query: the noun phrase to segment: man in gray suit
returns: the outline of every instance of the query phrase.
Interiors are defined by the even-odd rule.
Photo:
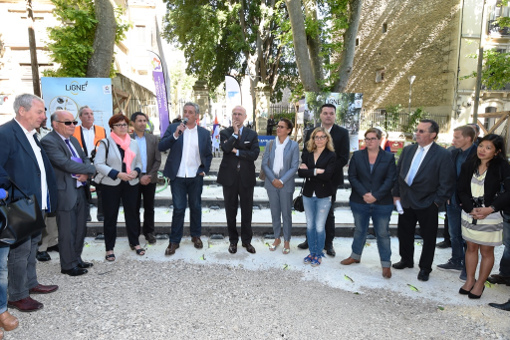
[[[89,207],[86,195],[88,188],[87,180],[96,172],[95,168],[82,150],[76,138],[72,136],[77,124],[72,114],[66,111],[56,111],[51,117],[53,131],[43,138],[41,143],[49,158],[56,174],[58,193],[57,218],[61,269],[61,273],[73,276],[83,275],[89,271],[86,270],[94,264],[82,261],[81,255],[86,234],[86,222]]]
[[[146,126],[149,120],[147,116],[141,112],[134,112],[131,117],[134,127],[134,133],[130,136],[138,142],[142,163],[142,172],[140,176],[139,191],[137,204],[138,212],[141,206],[142,196],[143,196],[144,217],[143,228],[143,233],[149,244],[155,244],[156,240],[154,233],[154,205],[157,180],[157,175],[161,162],[161,154],[158,148],[158,138],[150,133],[146,133]]]
[[[454,190],[455,174],[450,152],[438,145],[434,142],[439,132],[439,126],[435,121],[426,119],[420,121],[416,130],[416,144],[411,145],[404,148],[398,162],[397,171],[397,178],[393,190],[394,201],[396,205],[398,200],[402,206],[404,213],[399,215],[398,226],[399,249],[401,260],[393,265],[394,269],[414,268],[414,235],[417,221],[420,226],[421,235],[423,239],[423,246],[419,264],[420,268],[418,279],[426,282],[432,269],[438,226],[438,207],[443,205],[451,196]]]

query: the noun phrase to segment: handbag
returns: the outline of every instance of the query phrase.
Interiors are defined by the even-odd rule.
[[[293,201],[293,206],[295,211],[302,212],[304,211],[303,194],[303,189],[306,182],[306,178],[303,182],[300,193]]]
[[[45,228],[45,224],[43,216],[35,195],[28,195],[24,192],[10,179],[11,187],[19,191],[24,196],[11,200],[8,204],[3,200],[0,201],[0,243],[9,246],[20,242],[32,235],[40,232]],[[10,197],[14,197],[12,194],[15,190],[12,189]]]
[[[264,171],[262,167],[261,168],[259,175],[259,179],[262,179],[260,180],[265,181],[266,176]],[[271,152],[271,148],[273,144],[274,141],[271,141],[269,147],[269,153]],[[269,165],[269,156],[268,158],[268,167]]]

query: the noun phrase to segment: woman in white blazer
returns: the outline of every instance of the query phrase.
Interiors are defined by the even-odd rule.
[[[129,121],[127,117],[121,114],[115,114],[110,118],[109,123],[111,130],[110,136],[99,143],[94,163],[98,172],[95,182],[101,185],[101,191],[103,196],[104,230],[106,253],[105,260],[110,261],[115,261],[114,249],[117,233],[117,223],[120,201],[122,199],[125,217],[127,234],[131,249],[136,251],[137,255],[145,255],[145,250],[140,247],[139,241],[140,225],[137,205],[139,177],[142,167],[141,158],[137,142],[128,135]]]
[[[284,246],[282,252],[287,255],[290,251],[290,243],[292,223],[292,209],[293,195],[295,187],[295,177],[299,164],[299,148],[298,143],[289,139],[293,128],[293,124],[289,119],[281,118],[277,125],[277,135],[274,141],[272,141],[266,146],[262,162],[262,168],[266,176],[264,185],[267,191],[269,199],[275,241],[269,248],[273,252],[281,243],[280,237],[281,233],[281,220],[283,219]]]

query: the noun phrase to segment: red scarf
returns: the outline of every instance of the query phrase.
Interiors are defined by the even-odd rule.
[[[131,139],[129,135],[130,134],[126,134],[123,139],[112,131],[111,136],[114,141],[124,150],[124,156],[123,161],[126,165],[126,170],[128,174],[131,172],[131,166],[132,162],[136,155],[135,154],[130,148]]]

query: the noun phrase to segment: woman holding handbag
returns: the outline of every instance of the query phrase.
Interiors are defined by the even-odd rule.
[[[306,146],[309,153],[306,162],[301,163],[298,171],[299,177],[305,178],[305,183],[303,191],[303,201],[307,223],[307,236],[310,252],[310,254],[304,259],[304,263],[314,266],[320,265],[324,255],[323,251],[325,243],[325,225],[329,210],[331,206],[331,197],[335,188],[331,183],[331,179],[334,173],[336,156],[331,136],[324,128],[318,127],[313,131],[309,140]]]
[[[98,172],[95,181],[101,184],[101,190],[103,197],[104,229],[106,252],[105,259],[110,262],[115,260],[114,249],[116,238],[118,212],[121,199],[123,205],[127,231],[130,247],[139,255],[145,255],[145,250],[139,245],[139,216],[137,206],[139,177],[142,166],[141,158],[137,142],[130,137],[128,133],[129,121],[127,117],[121,114],[114,114],[108,122],[111,129],[110,137],[102,140],[98,147],[94,164]]]
[[[274,235],[274,243],[268,247],[270,251],[275,251],[277,247],[281,244],[281,222],[283,219],[283,229],[284,241],[283,254],[288,254],[290,251],[290,243],[292,223],[292,202],[295,185],[295,175],[299,165],[299,148],[298,143],[290,139],[293,127],[292,122],[286,118],[282,118],[277,125],[276,137],[265,150],[262,161],[262,169],[265,174],[264,186],[268,194],[271,212]]]
[[[467,244],[465,256],[465,262],[467,277],[465,284],[459,289],[459,293],[473,299],[479,299],[483,292],[485,283],[494,265],[494,247],[502,244],[503,232],[503,221],[500,211],[506,208],[510,199],[510,166],[506,160],[505,141],[500,135],[490,134],[482,138],[477,148],[477,153],[462,165],[457,187],[457,193],[461,202],[462,212],[461,219],[462,235]],[[474,279],[478,263],[478,255],[480,251],[481,257],[478,280]]]

